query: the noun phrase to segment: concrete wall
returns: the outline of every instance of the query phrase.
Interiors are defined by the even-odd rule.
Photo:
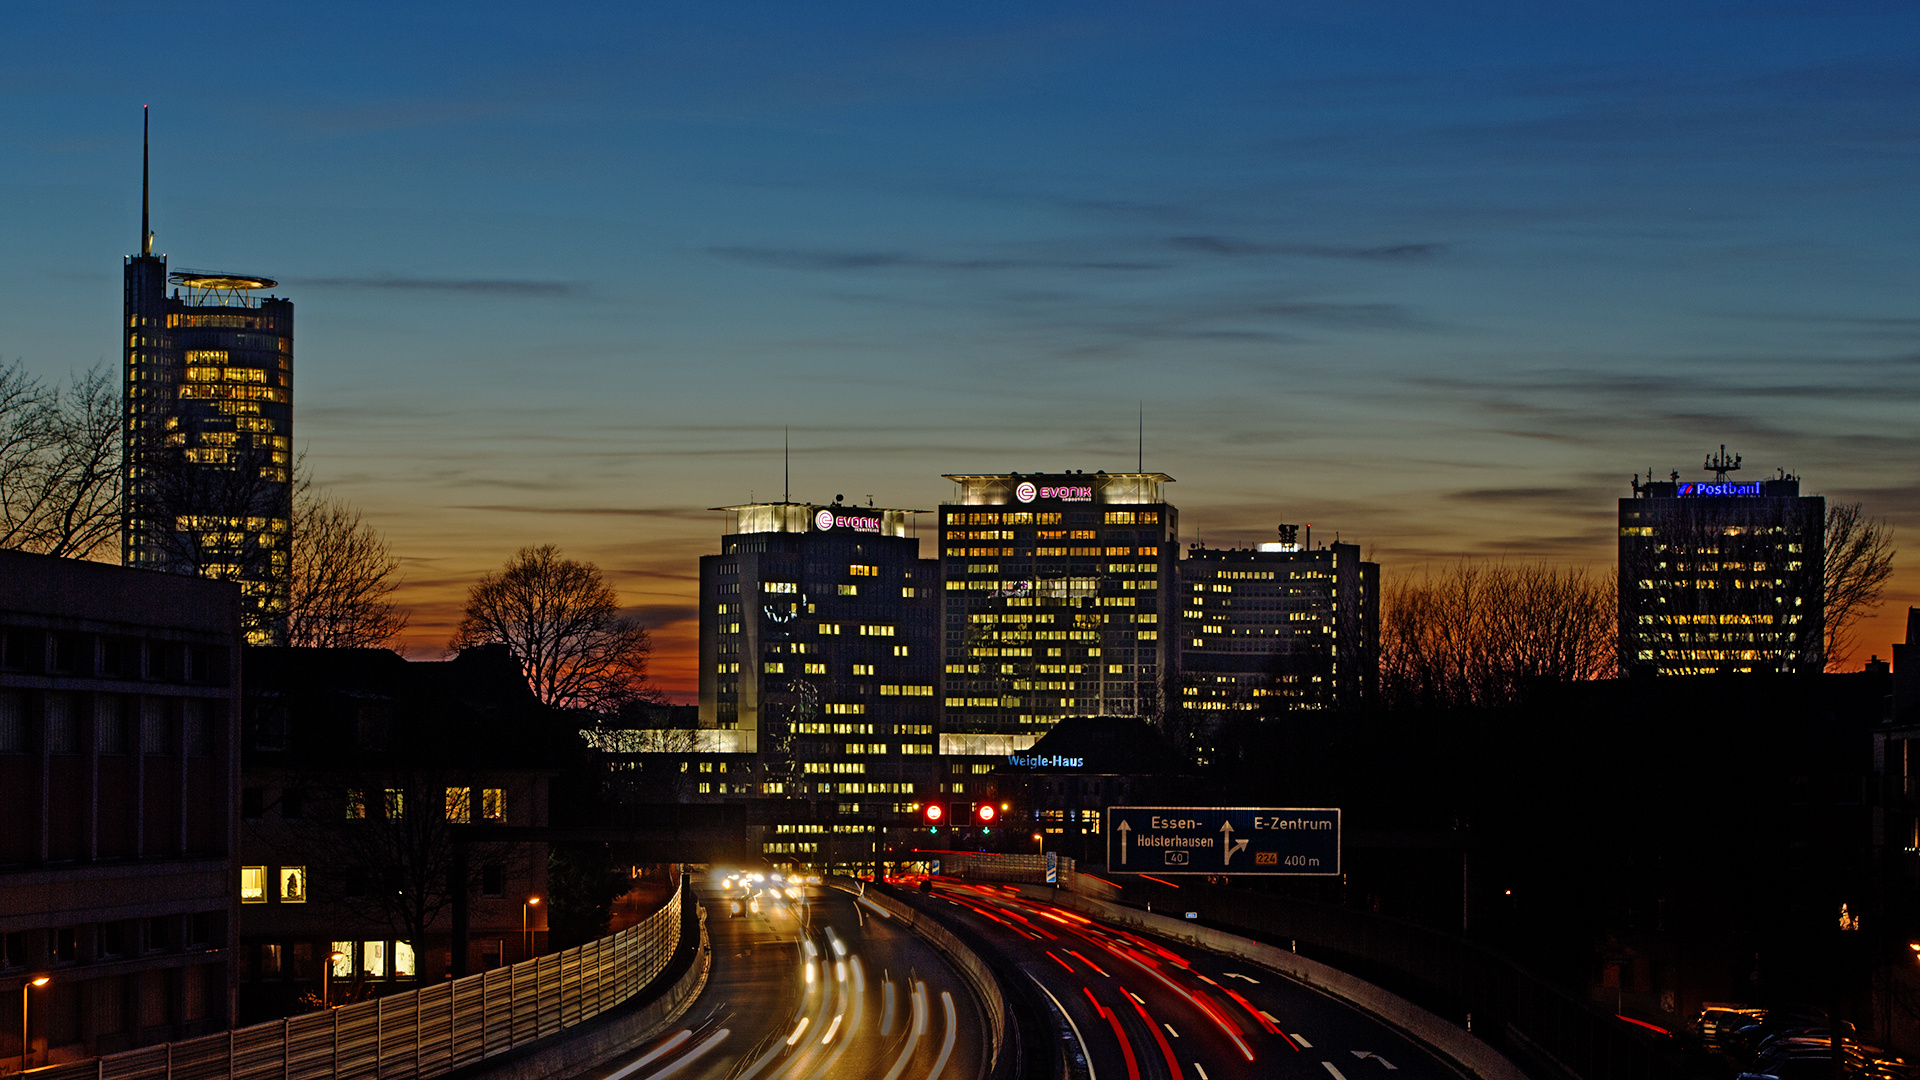
[[[1193,923],[1059,890],[1030,885],[1019,888],[1023,897],[1072,909],[1117,925],[1149,932],[1257,964],[1358,1008],[1447,1058],[1477,1080],[1527,1080],[1526,1074],[1499,1052],[1461,1028],[1407,1000],[1363,980],[1297,954]]]

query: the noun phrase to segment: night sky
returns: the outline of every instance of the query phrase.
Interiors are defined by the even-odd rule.
[[[1636,470],[1691,477],[1723,441],[1754,479],[1784,467],[1829,499],[1860,500],[1920,546],[1920,5],[1755,2],[1707,4],[1250,4],[310,5],[301,13],[247,4],[29,5],[10,12],[0,63],[0,356],[48,377],[119,359],[120,259],[138,247],[140,105],[154,107],[154,230],[174,266],[270,274],[297,303],[295,433],[317,480],[359,505],[404,558],[413,655],[439,653],[468,584],[523,544],[551,542],[600,564],[657,635],[661,684],[691,694],[697,556],[715,550],[722,503],[780,497],[782,428],[792,428],[794,498],[931,508],[951,494],[941,472],[1133,469],[1142,402],[1146,467],[1171,473],[1185,541],[1255,543],[1284,520],[1357,542],[1393,576],[1473,555],[1612,567],[1616,505]],[[1907,556],[1860,651],[1885,653],[1920,591],[1919,559]]]

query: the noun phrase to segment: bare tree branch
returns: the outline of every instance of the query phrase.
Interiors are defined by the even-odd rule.
[[[1443,575],[1397,582],[1386,591],[1381,632],[1381,678],[1383,699],[1394,708],[1444,708],[1505,704],[1516,699],[1528,681],[1574,681],[1608,677],[1614,673],[1616,600],[1613,575],[1590,577],[1585,570],[1499,564],[1487,566],[1463,562]]]
[[[120,501],[121,431],[120,400],[101,367],[73,377],[66,393],[44,387],[17,363],[0,370],[0,546],[74,558],[92,558],[105,549],[116,556]]]
[[[1891,573],[1895,552],[1891,528],[1879,520],[1866,518],[1861,503],[1828,505],[1825,522],[1824,604],[1825,618],[1825,654],[1827,671],[1840,671],[1857,646],[1855,631],[1859,619],[1881,604],[1881,592]]]
[[[555,546],[522,547],[499,573],[488,575],[470,589],[465,615],[449,647],[455,650],[487,643],[507,644],[537,697],[551,707],[606,714],[616,711],[621,704],[645,696],[646,661],[652,645],[646,629],[618,613],[617,595],[604,581],[598,566],[563,558]]]
[[[315,486],[303,475],[296,481],[288,641],[295,646],[351,648],[383,646],[407,625],[407,617],[390,599],[400,581],[394,576],[400,564],[379,532],[363,520],[359,511]]]

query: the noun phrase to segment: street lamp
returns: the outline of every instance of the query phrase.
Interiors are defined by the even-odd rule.
[[[331,1008],[330,999],[330,986],[331,970],[336,962],[346,958],[346,954],[338,950],[328,952],[323,965],[323,1008]]]
[[[529,918],[530,908],[540,905],[541,901],[539,897],[530,897],[523,905],[523,947],[526,957],[531,958],[532,954],[531,932]]]
[[[50,982],[50,977],[42,975],[31,979],[22,985],[22,1038],[21,1073],[27,1071],[28,1064],[29,1038],[29,1011],[30,989],[44,987]]]
[[[1037,854],[1044,854],[1044,838],[1042,833],[1037,832],[1033,834],[1033,838],[1036,842],[1037,846],[1036,851]]]

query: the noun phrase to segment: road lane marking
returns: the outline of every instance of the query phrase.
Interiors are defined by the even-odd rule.
[[[1253,984],[1259,984],[1260,980],[1251,977],[1243,974],[1231,972],[1223,972],[1222,977],[1227,978],[1237,978]]]
[[[1312,1045],[1303,1034],[1293,1033],[1292,1038],[1303,1048],[1311,1049]],[[1274,1019],[1263,1011],[1262,1015],[1271,1021]]]
[[[845,1015],[843,1012],[842,1014],[836,1014],[823,1036],[821,1040],[822,1045],[830,1044],[834,1036],[838,1031]]]
[[[1357,1058],[1364,1061],[1370,1058],[1377,1061],[1386,1069],[1397,1071],[1397,1067],[1379,1055],[1370,1051],[1355,1050],[1350,1052]]]
[[[786,1043],[789,1047],[796,1045],[810,1023],[811,1017],[803,1016],[797,1024],[792,1034],[787,1038]]]
[[[1322,1064],[1335,1080],[1347,1080],[1336,1066],[1331,1061],[1323,1061]]]
[[[1087,1050],[1085,1041],[1075,1023],[1060,1001],[1035,976],[1028,975],[1052,1002],[1066,1022],[1080,1049],[1081,1057],[1088,1071],[1088,1080],[1097,1080],[1097,1075],[1090,1055]]]
[[[664,1080],[698,1059],[721,1042],[730,1034],[729,1029],[721,1028],[684,1056],[666,1068],[651,1075],[647,1080]]]
[[[1123,991],[1138,1004],[1144,1005],[1144,999],[1131,991],[1123,989]]]
[[[692,1038],[692,1030],[683,1030],[657,1048],[638,1060],[611,1074],[605,1080],[623,1080],[623,1078],[655,1061]]]
[[[1200,1079],[1201,1080],[1209,1080],[1208,1075],[1202,1066],[1199,1062],[1194,1062],[1194,1068]]]
[[[888,978],[884,983],[883,996],[883,1008],[881,1026],[881,1033],[883,1037],[891,1035],[895,1009],[895,994],[894,983]]]
[[[1166,1029],[1169,1035],[1174,1038],[1179,1038],[1178,1032],[1169,1025],[1162,1021],[1162,1026]]]
[[[942,990],[941,997],[944,1011],[946,1032],[940,1053],[926,1079],[936,1080],[948,1063],[957,1038],[957,1017],[955,1003],[950,992]]]

